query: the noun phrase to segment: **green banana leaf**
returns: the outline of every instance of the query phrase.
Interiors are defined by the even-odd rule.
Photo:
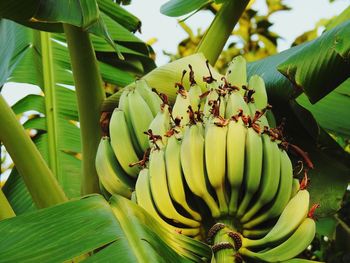
[[[110,243],[118,239],[118,235],[120,235],[120,228],[107,202],[101,197],[96,195],[70,202],[60,205],[19,216],[9,219],[0,221],[0,229],[1,237],[0,244],[1,255],[0,262],[63,262],[85,254]]]
[[[141,28],[141,21],[136,17],[118,5],[109,0],[97,0],[98,5],[100,10],[109,16],[115,21],[121,25],[125,28],[132,32],[135,32]]]
[[[15,213],[15,214],[19,215],[28,212],[36,211],[36,207],[26,187],[22,178],[19,174],[15,167],[11,172],[11,173],[8,179],[2,189],[10,204]]]
[[[120,196],[113,196],[109,204],[99,195],[92,195],[49,208],[40,210],[13,218],[0,221],[0,252],[2,256],[0,262],[49,262],[59,262],[68,261],[78,257],[85,262],[137,262],[201,262],[208,261],[212,256],[211,250],[207,245],[179,234],[166,232],[146,211],[130,201]],[[92,257],[87,257],[89,252]]]
[[[103,20],[100,16],[98,6],[95,0],[83,1],[78,0],[72,1],[56,1],[52,0],[44,1],[35,0],[27,1],[23,0],[17,1],[2,0],[0,3],[0,16],[40,30],[54,31],[61,30],[62,26],[62,23],[65,23],[80,27],[88,31],[104,38],[111,45],[116,48],[115,44],[109,35]],[[69,4],[69,8],[67,8],[67,4]]]
[[[317,39],[296,47],[293,53],[289,54],[288,58],[278,65],[278,70],[290,80],[297,89],[301,89],[308,97],[312,103],[315,103],[333,90],[350,77],[350,73],[348,69],[350,65],[349,61],[350,57],[350,44],[348,40],[350,37],[350,21],[347,21],[324,33]]]
[[[160,11],[163,14],[168,16],[175,17],[187,14],[198,9],[202,8],[206,5],[214,1],[210,0],[194,0],[190,1],[184,0],[170,0],[161,6]]]
[[[350,107],[348,107],[350,100],[350,78],[349,78],[340,85],[332,92],[322,99],[315,104],[312,105],[304,94],[301,95],[296,99],[298,103],[309,110],[321,126],[328,130],[330,132],[346,139],[350,139]]]
[[[14,110],[18,115],[30,110],[34,110],[41,114],[39,118],[29,120],[25,125],[28,128],[36,128],[42,132],[37,134],[36,142],[41,145],[40,149],[43,156],[48,162],[56,177],[69,197],[79,196],[80,190],[80,161],[75,157],[72,154],[81,152],[80,145],[80,134],[79,129],[74,122],[78,122],[78,115],[75,94],[72,90],[59,84],[60,83],[67,85],[73,84],[71,73],[56,63],[57,59],[62,57],[61,53],[51,44],[55,44],[48,33],[38,32],[31,30],[7,20],[1,20],[0,24],[4,23],[6,27],[13,28],[13,33],[17,38],[19,43],[26,43],[25,48],[22,48],[21,53],[12,55],[21,58],[11,70],[8,70],[7,81],[27,83],[38,85],[47,96],[31,95],[24,98],[15,105]],[[50,60],[42,60],[42,52],[47,52],[54,57]],[[22,35],[15,32],[18,28]],[[50,138],[48,137],[46,132],[50,133]],[[16,45],[16,40],[12,43]]]
[[[0,34],[1,38],[0,45],[0,56],[1,60],[0,71],[0,92],[5,81],[6,82],[7,78],[11,73],[16,65],[22,58],[24,54],[23,51],[27,46],[27,32],[26,28],[17,26],[18,25],[7,20],[1,20],[0,25]]]

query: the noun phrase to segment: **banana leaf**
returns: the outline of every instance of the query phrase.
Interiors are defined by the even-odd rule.
[[[210,260],[212,256],[211,250],[207,245],[179,234],[169,233],[164,229],[144,210],[129,200],[119,196],[113,196],[109,204],[99,195],[92,195],[49,208],[43,209],[13,218],[0,221],[0,252],[2,256],[0,262],[65,262],[78,258],[84,262],[110,262],[114,261],[129,262],[203,262]]]

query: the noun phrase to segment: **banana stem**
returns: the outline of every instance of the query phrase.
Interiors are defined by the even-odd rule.
[[[34,144],[27,134],[23,127],[18,121],[13,111],[8,105],[0,93],[0,117],[1,123],[0,134],[0,138],[15,164],[17,169],[22,177],[32,197],[34,202],[38,208],[43,208],[55,205],[64,202],[68,200],[59,184],[43,158]]]
[[[68,24],[64,24],[64,29],[70,55],[78,105],[79,116],[81,133],[83,158],[82,163],[82,195],[93,193],[99,193],[99,186],[98,177],[95,166],[95,158],[101,134],[99,122],[101,105],[105,97],[102,81],[99,71],[97,62],[93,47],[88,33],[77,27]]]
[[[204,35],[202,39],[197,48],[196,53],[203,53],[208,60],[211,65],[215,64],[217,60],[233,30],[240,17],[244,11],[250,0],[229,0],[224,3],[216,15],[212,23]]]
[[[214,241],[213,249],[215,257],[215,261],[218,263],[231,262],[235,262],[235,258],[236,252],[234,248],[234,243],[232,239],[230,238],[228,234],[230,230],[229,228],[225,227],[217,232]]]
[[[45,111],[47,127],[48,145],[48,164],[51,170],[59,181],[58,163],[57,158],[58,153],[57,144],[57,129],[56,125],[58,122],[57,112],[57,108],[55,104],[56,100],[56,90],[54,69],[53,60],[52,48],[51,41],[50,37],[51,33],[45,32],[40,32],[40,44],[42,56],[42,60],[43,84],[45,95]]]
[[[13,210],[6,197],[0,187],[0,221],[4,219],[10,218],[16,216]]]

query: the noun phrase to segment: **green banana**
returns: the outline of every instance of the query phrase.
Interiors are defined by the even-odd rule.
[[[257,75],[253,75],[249,80],[249,85],[248,83],[249,88],[254,90],[255,91],[253,96],[254,98],[254,104],[255,104],[257,109],[261,109],[265,108],[268,104],[268,99],[267,95],[264,81],[261,77]]]
[[[152,148],[149,158],[149,174],[150,186],[152,194],[153,199],[158,211],[165,217],[172,220],[176,223],[180,223],[192,227],[199,227],[200,225],[197,221],[188,218],[181,215],[176,209],[173,204],[169,193],[168,186],[166,171],[166,167],[164,155],[164,150],[160,149]]]
[[[187,128],[184,134],[181,147],[181,163],[185,179],[187,184],[192,192],[196,195],[200,197],[205,201],[209,208],[211,212],[213,217],[216,218],[220,216],[220,212],[219,208],[214,199],[210,194],[207,189],[206,179],[205,174],[204,151],[204,147],[203,128],[201,123],[197,123]]]
[[[136,197],[137,203],[159,222],[164,228],[171,232],[181,233],[188,236],[197,236],[200,232],[200,228],[181,228],[173,226],[169,224],[159,215],[152,198],[152,195],[150,187],[149,176],[149,171],[146,167],[145,169],[141,170],[138,176],[138,179],[135,186]]]
[[[259,187],[261,179],[262,161],[263,155],[263,151],[262,140],[261,135],[256,132],[253,128],[248,128],[246,137],[245,164],[245,169],[244,178],[245,176],[244,185],[245,191],[243,196],[243,200],[240,203],[237,213],[237,217],[240,218],[243,216],[248,206],[254,195],[257,191]]]
[[[192,84],[189,89],[188,94],[190,100],[190,104],[192,107],[192,109],[197,110],[200,105],[201,102],[200,97],[202,93],[201,87],[197,84]]]
[[[226,149],[227,125],[220,125],[221,119],[216,117],[206,123],[205,130],[205,161],[207,174],[209,181],[211,185],[215,190],[219,204],[220,210],[222,215],[227,214],[228,210],[227,200],[225,185],[226,163]]]
[[[257,240],[253,240],[245,238],[242,239],[242,247],[255,247],[264,245],[265,246],[269,245],[284,239],[288,237],[300,224],[306,217],[308,212],[309,204],[309,192],[306,190],[300,190],[295,197],[292,198],[284,209],[278,220],[274,226],[268,234],[262,238]]]
[[[231,119],[228,125],[227,138],[226,142],[227,166],[227,177],[229,182],[231,186],[231,194],[229,204],[229,215],[235,215],[238,209],[238,203],[244,176],[245,156],[245,149],[247,129],[243,122],[241,118],[237,120]]]
[[[297,193],[300,189],[300,184],[299,179],[295,178],[294,178],[292,182],[292,189],[290,198],[293,198]]]
[[[217,88],[219,84],[215,81],[212,83],[208,84],[208,90],[209,92],[206,98],[203,110],[204,120],[210,119],[213,106],[213,103],[219,103],[219,116],[224,117],[225,115],[226,101],[224,97],[220,96],[218,92],[218,88]]]
[[[279,184],[277,193],[271,205],[262,213],[256,217],[252,220],[242,225],[244,228],[251,229],[256,226],[270,219],[272,219],[280,215],[290,199],[290,195],[292,190],[293,172],[292,164],[287,154],[284,150],[279,153],[281,154],[280,159],[281,163],[280,176]]]
[[[268,226],[270,227],[266,227],[257,229],[243,229],[242,234],[243,236],[251,239],[255,239],[262,238],[264,236],[271,230],[272,226]]]
[[[162,104],[162,100],[160,98],[156,93],[152,91],[151,87],[149,87],[146,81],[142,79],[138,80],[137,80],[135,84],[136,87],[135,88],[139,93],[145,101],[149,107],[151,111],[153,116],[156,116],[157,114],[160,110],[160,105]]]
[[[118,108],[124,110],[125,110],[126,105],[127,101],[127,99],[126,99],[129,92],[129,91],[130,90],[125,88],[121,94],[121,95],[119,99]]]
[[[315,235],[316,229],[316,225],[313,219],[309,218],[305,218],[297,228],[293,234],[285,241],[279,245],[273,248],[267,250],[263,252],[253,252],[245,248],[239,249],[239,253],[244,256],[250,258],[257,260],[262,260],[265,262],[279,262],[283,261],[288,260],[296,256],[306,249],[312,241]]]
[[[227,81],[233,86],[235,86],[239,88],[239,93],[244,96],[244,89],[242,89],[242,86],[247,86],[247,77],[246,64],[246,60],[241,56],[236,56],[231,62],[228,66],[226,77]]]
[[[96,156],[95,164],[98,176],[100,181],[106,190],[111,194],[118,194],[128,198],[130,198],[133,190],[133,183],[128,175],[124,171],[116,159],[108,137],[103,137],[100,142],[98,148]]]
[[[136,178],[140,170],[138,166],[129,167],[130,164],[138,162],[138,157],[133,146],[125,116],[124,111],[117,108],[113,112],[110,121],[109,129],[110,131],[110,141],[111,145],[116,157],[124,171],[131,177]]]
[[[142,158],[143,154],[143,151],[137,140],[136,135],[136,131],[135,131],[131,121],[130,111],[129,109],[128,96],[130,92],[130,90],[129,89],[125,89],[122,93],[119,101],[119,105],[118,108],[122,110],[123,110],[128,128],[131,140],[138,157],[141,158]]]
[[[149,148],[148,137],[143,133],[147,131],[150,124],[153,119],[153,115],[151,110],[148,105],[137,90],[134,90],[129,93],[127,97],[128,101],[128,108],[129,114],[133,129],[135,133],[137,141],[143,152]]]
[[[219,95],[216,89],[216,87],[215,87],[208,89],[208,91],[210,93],[207,94],[203,110],[203,114],[206,119],[208,119],[211,115],[212,105],[213,101],[217,101],[219,97]],[[212,85],[214,84],[209,84]]]
[[[228,95],[226,103],[225,118],[228,119],[232,118],[232,116],[237,115],[239,112],[241,110],[243,114],[249,114],[250,111],[248,106],[246,102],[244,101],[243,96],[237,91],[235,90],[231,92]]]
[[[265,89],[265,85],[264,81],[261,77],[257,75],[253,75],[249,80],[249,85],[248,83],[249,90],[253,90],[254,92],[252,96],[253,100],[254,101],[249,101],[248,104],[250,111],[250,116],[252,120],[255,116],[258,110],[260,111],[262,110],[268,105],[267,102],[267,97]],[[261,116],[260,116],[258,120],[261,124],[259,125],[262,127],[266,126],[269,127],[269,124],[265,114]],[[263,90],[265,91],[264,95],[262,91]],[[261,91],[258,94],[257,91]]]
[[[266,112],[266,118],[270,127],[275,128],[277,127],[276,119],[275,118],[271,110],[270,110]]]
[[[155,135],[160,135],[161,137],[161,141],[157,141],[156,144],[157,142],[158,147],[163,147],[165,146],[167,142],[167,138],[165,135],[168,130],[170,130],[171,126],[170,124],[171,122],[170,114],[169,109],[169,105],[165,104],[163,104],[160,110],[152,121],[149,126],[149,129],[153,131],[151,132]],[[154,146],[153,145],[152,140],[150,140],[149,143],[150,147]]]
[[[263,146],[263,168],[260,186],[259,191],[256,196],[255,201],[252,207],[246,212],[244,216],[240,220],[242,224],[250,220],[263,206],[267,204],[273,199],[276,194],[278,190],[280,175],[280,171],[281,163],[280,158],[281,154],[279,149],[277,143],[273,142],[267,134],[262,134]]]
[[[172,108],[172,116],[175,120],[175,118],[181,119],[181,121],[180,125],[183,127],[189,123],[189,118],[188,109],[191,104],[189,95],[187,91],[181,86],[178,90],[176,99],[174,104]]]
[[[186,197],[184,186],[185,182],[184,182],[181,164],[180,154],[181,148],[181,142],[177,139],[175,133],[169,137],[168,142],[165,149],[165,157],[166,165],[167,179],[169,191],[171,197],[176,203],[180,205],[197,221],[201,221],[201,215],[190,207],[187,202]]]

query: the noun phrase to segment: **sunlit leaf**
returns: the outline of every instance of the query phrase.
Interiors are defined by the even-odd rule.
[[[166,3],[162,5],[160,11],[164,14],[168,16],[172,16],[174,17],[184,15],[196,10],[213,1],[208,0],[194,0],[190,1],[184,0],[171,0]]]
[[[121,230],[107,202],[100,196],[96,195],[49,208],[39,210],[34,213],[30,213],[1,221],[0,224],[0,252],[2,256],[0,261],[15,262],[62,262],[87,253],[117,240]]]

